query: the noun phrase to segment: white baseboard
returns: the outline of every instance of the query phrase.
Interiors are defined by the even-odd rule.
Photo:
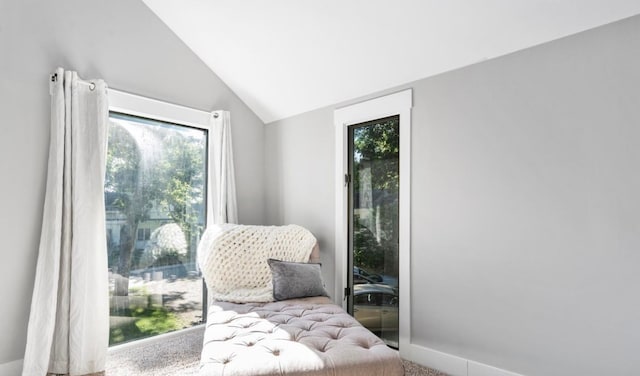
[[[523,376],[523,375],[474,361],[414,344],[410,344],[410,351],[401,353],[409,360],[420,365],[438,370],[452,376]]]
[[[413,344],[410,344],[410,350],[408,356],[408,360],[423,366],[435,369],[453,376],[468,376],[468,360],[460,357],[428,348]]]
[[[23,361],[24,360],[20,359],[11,362],[0,364],[0,375],[7,376],[20,376],[22,372]]]
[[[495,367],[481,363],[469,360],[468,363],[468,375],[471,376],[523,376],[523,375]]]

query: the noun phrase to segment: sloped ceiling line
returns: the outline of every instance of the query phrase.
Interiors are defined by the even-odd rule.
[[[640,13],[640,1],[634,0],[395,0],[329,0],[321,1],[275,0],[270,1],[252,0],[223,1],[219,0],[142,0],[171,29],[266,123],[359,97],[543,43],[635,15]]]

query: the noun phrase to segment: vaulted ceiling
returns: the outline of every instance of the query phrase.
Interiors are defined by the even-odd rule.
[[[640,0],[325,0],[143,0],[265,123],[358,97],[496,57],[605,24],[640,13]]]

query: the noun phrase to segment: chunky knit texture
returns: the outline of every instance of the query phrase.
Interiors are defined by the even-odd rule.
[[[285,261],[302,262],[307,262],[316,241],[315,237],[306,229],[298,225],[276,226],[253,226],[228,224],[210,226],[203,235],[198,250],[198,261],[209,291],[209,299],[239,303],[256,302],[273,302],[273,293],[272,276],[267,260],[271,258]]]

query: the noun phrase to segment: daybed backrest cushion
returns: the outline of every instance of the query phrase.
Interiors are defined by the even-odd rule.
[[[314,236],[306,229],[298,225],[276,226],[255,226],[228,224],[209,226],[202,237],[198,249],[198,262],[209,291],[209,299],[239,303],[256,302],[269,302],[274,300],[273,295],[272,274],[267,261],[270,258],[286,261],[299,262],[304,262],[308,261],[317,242]]]

